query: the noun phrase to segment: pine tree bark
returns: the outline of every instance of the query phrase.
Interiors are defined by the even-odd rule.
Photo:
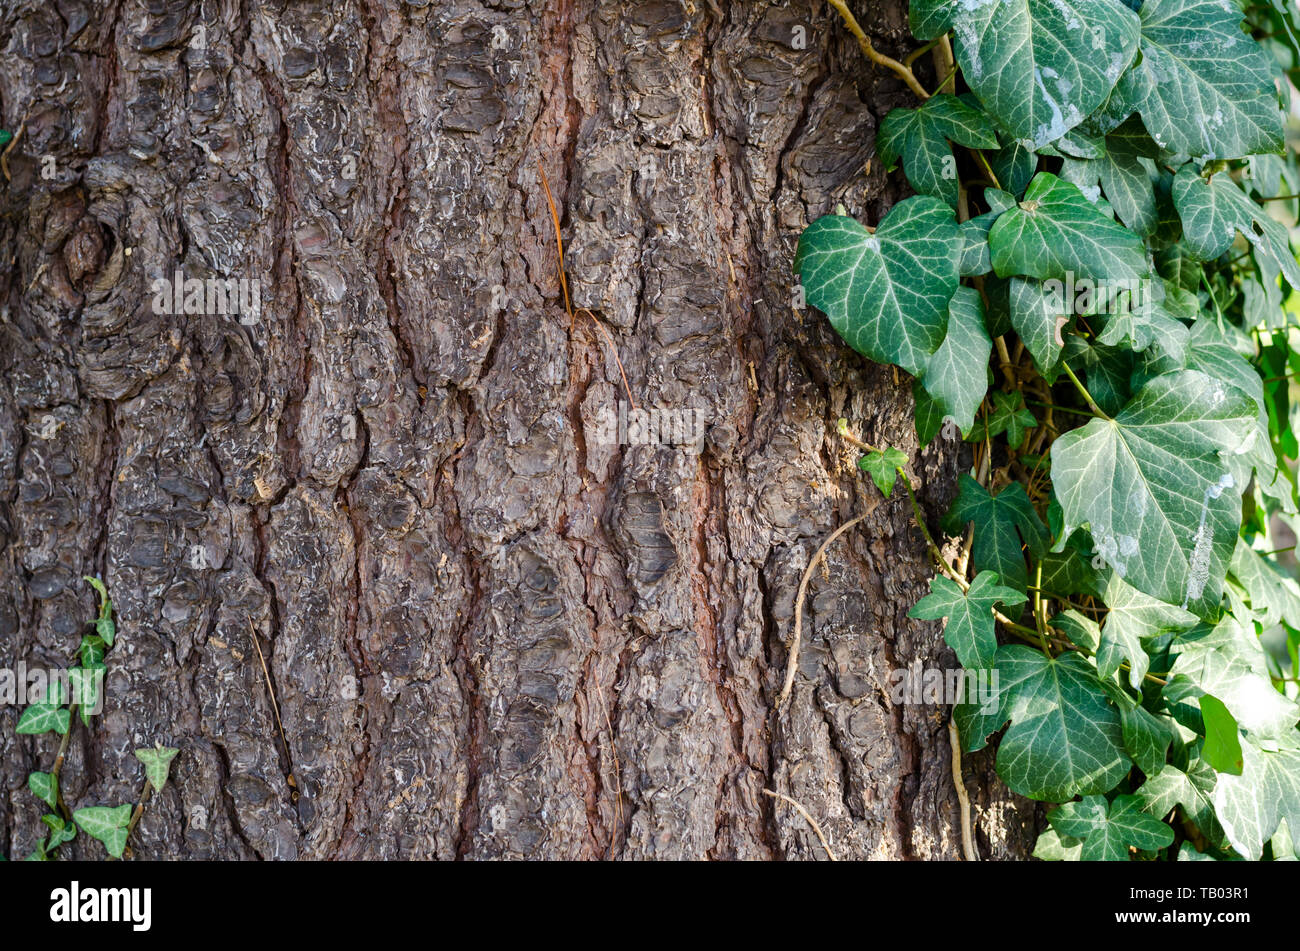
[[[13,0],[0,10],[2,125],[23,131],[9,156],[0,233],[7,269],[0,323],[0,665],[64,666],[94,603],[81,575],[103,575],[120,619],[103,714],[72,735],[63,793],[71,806],[133,801],[144,777],[130,750],[159,741],[181,748],[168,789],[149,803],[131,846],[145,858],[825,858],[808,822],[764,787],[794,798],[819,822],[838,858],[958,858],[962,849],[943,707],[893,703],[889,674],[910,664],[955,667],[936,624],[906,619],[931,573],[905,497],[881,500],[834,429],[842,415],[868,440],[905,449],[932,518],[946,507],[962,457],[948,439],[917,453],[908,379],[857,357],[795,293],[790,261],[800,229],[838,204],[874,223],[902,193],[872,154],[878,118],[910,96],[894,77],[873,71],[823,3],[549,0]],[[0,852],[26,855],[42,827],[25,776],[53,760],[50,737],[16,737],[14,706],[0,708]],[[1032,845],[1035,808],[996,784],[987,750],[965,761],[982,858],[1025,857]],[[612,445],[599,425],[629,392],[639,408],[701,409],[708,424],[701,452],[662,445]],[[261,289],[258,315],[158,313],[154,281],[182,277],[250,279]],[[811,576],[794,696],[776,713],[800,576],[826,534],[866,512]],[[905,5],[858,3],[860,21],[886,51],[907,50]],[[543,173],[559,210],[574,320],[566,312]],[[102,855],[82,836],[67,854]]]

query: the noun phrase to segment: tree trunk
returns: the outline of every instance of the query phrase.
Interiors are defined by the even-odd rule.
[[[806,807],[839,858],[959,858],[961,831],[943,706],[894,703],[890,672],[912,664],[955,667],[936,624],[906,619],[931,573],[905,494],[883,501],[834,429],[841,415],[868,441],[904,448],[932,519],[945,509],[962,459],[946,437],[917,454],[908,378],[860,359],[796,296],[790,261],[801,228],[839,203],[875,222],[902,193],[873,154],[878,119],[910,95],[894,77],[874,70],[823,2],[679,0],[312,0],[12,0],[1,13],[3,128],[24,130],[10,155],[0,234],[8,267],[0,316],[0,666],[65,667],[94,603],[81,575],[103,575],[120,618],[103,715],[74,728],[63,784],[69,806],[135,801],[144,776],[131,751],[158,741],[181,748],[167,790],[150,801],[131,847],[144,858],[824,858],[808,821],[765,786]],[[15,737],[19,706],[0,707],[0,852],[26,855],[42,827],[26,773],[51,765],[53,736]],[[998,786],[986,751],[964,761],[981,857],[1024,857],[1033,841],[1034,807]],[[639,409],[701,410],[707,427],[701,451],[609,433],[608,422],[630,398]],[[260,311],[181,313],[156,281],[245,278],[260,288]],[[835,527],[865,512],[811,576],[793,699],[777,712],[798,584],[812,554]],[[906,52],[906,7],[892,0],[857,9],[883,50]],[[566,311],[543,171],[560,215],[573,318]],[[64,854],[103,855],[82,835]]]

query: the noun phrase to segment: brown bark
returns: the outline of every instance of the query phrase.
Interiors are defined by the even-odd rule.
[[[909,97],[897,78],[874,72],[820,2],[260,0],[11,0],[0,13],[3,127],[26,126],[11,156],[0,233],[7,269],[0,330],[0,665],[64,665],[93,602],[81,574],[103,574],[121,617],[104,714],[74,735],[64,773],[70,806],[130,801],[143,775],[130,750],[159,741],[181,748],[170,787],[149,803],[132,843],[149,858],[812,858],[824,853],[804,819],[762,789],[789,794],[818,819],[839,857],[958,858],[961,845],[943,707],[892,704],[889,671],[908,664],[955,666],[935,624],[905,618],[931,574],[904,496],[885,501],[865,484],[833,426],[844,415],[870,440],[908,450],[932,516],[945,507],[959,463],[950,441],[916,454],[908,381],[851,353],[817,312],[793,307],[792,251],[801,228],[837,203],[874,222],[901,193],[872,155],[877,119]],[[608,331],[639,407],[703,408],[709,424],[703,450],[606,444],[595,433],[600,415],[626,397],[613,350],[592,320]],[[49,737],[15,737],[13,707],[0,708],[0,852],[26,855],[41,825],[25,776],[53,756]],[[1023,857],[1032,839],[1033,807],[998,787],[985,752],[965,764],[984,857]],[[153,312],[151,282],[175,274],[260,280],[260,318]],[[832,549],[811,583],[792,703],[774,715],[800,575],[827,532],[862,511],[872,514]],[[859,4],[860,19],[885,50],[905,51],[905,8]],[[572,303],[591,312],[569,327],[539,162],[560,207]],[[283,750],[257,648],[265,653],[288,741]],[[102,855],[82,836],[66,852]]]

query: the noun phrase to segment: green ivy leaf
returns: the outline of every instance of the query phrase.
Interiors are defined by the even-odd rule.
[[[954,208],[958,202],[958,179],[956,161],[949,142],[973,148],[997,149],[998,141],[986,115],[954,95],[942,94],[934,96],[915,109],[893,108],[881,123],[877,139],[877,148],[881,159],[889,166],[902,156],[907,179],[917,193],[940,198]]]
[[[996,390],[992,395],[993,410],[988,415],[987,420],[981,418],[971,429],[966,441],[979,443],[1003,433],[1006,434],[1008,445],[1014,449],[1020,447],[1028,433],[1037,426],[1037,420],[1024,405],[1022,393],[1017,392],[1008,393]]]
[[[1285,748],[1274,751],[1261,750],[1249,742],[1243,745],[1243,770],[1241,776],[1220,773],[1213,794],[1215,811],[1233,848],[1247,859],[1258,860],[1262,853],[1263,845],[1277,830],[1280,820],[1285,819],[1289,829],[1300,829],[1300,751]]]
[[[1207,694],[1200,697],[1200,707],[1205,728],[1205,739],[1201,754],[1207,763],[1220,773],[1241,775],[1243,767],[1243,757],[1237,722],[1223,703],[1211,695]]]
[[[1024,343],[1039,370],[1050,383],[1059,372],[1058,365],[1063,343],[1062,331],[1070,315],[1070,307],[1060,293],[1051,292],[1042,282],[1013,276],[1008,284],[1008,304],[1011,325]]]
[[[1066,519],[1063,538],[1079,527],[1089,525],[1099,553],[1126,582],[1146,594],[1202,615],[1217,606],[1240,519],[1240,485],[1219,456],[1237,449],[1256,412],[1248,397],[1199,372],[1186,370],[1163,375],[1147,383],[1114,419],[1097,419],[1058,438],[1052,449],[1052,480]]]
[[[103,668],[86,668],[76,667],[68,670],[72,701],[78,705],[78,713],[83,723],[88,725],[100,701],[104,672]]]
[[[992,269],[988,241],[989,230],[1001,212],[990,211],[960,223],[959,228],[963,247],[959,267],[960,276],[967,277],[987,274]]]
[[[1149,776],[1160,772],[1164,767],[1169,747],[1174,739],[1173,731],[1162,718],[1158,717],[1139,705],[1121,706],[1121,725],[1124,747],[1139,769]]]
[[[795,264],[810,303],[824,311],[837,331],[858,352],[878,362],[897,364],[912,374],[921,375],[931,354],[942,344],[948,325],[948,305],[958,285],[962,241],[951,209],[938,199],[917,195],[894,206],[873,235],[851,217],[825,216],[812,223],[800,238]]]
[[[998,648],[997,659],[1003,708],[1012,721],[1000,743],[996,763],[997,773],[1012,790],[1033,799],[1062,802],[1077,796],[1103,793],[1113,788],[1132,766],[1123,749],[1119,711],[1110,703],[1094,671],[1080,655],[1071,651],[1053,659],[1025,645],[1009,645]]]
[[[1023,547],[1036,557],[1043,552],[1048,542],[1047,531],[1020,483],[1011,483],[995,496],[967,474],[963,474],[958,481],[959,493],[946,517],[946,524],[953,534],[959,534],[968,521],[974,524],[972,562],[976,571],[992,570],[1003,583],[1019,591],[1027,590],[1028,577]]]
[[[1144,811],[1158,818],[1168,815],[1177,806],[1181,806],[1184,812],[1208,838],[1216,842],[1223,841],[1223,831],[1216,818],[1211,798],[1216,784],[1216,774],[1203,760],[1196,760],[1186,773],[1170,764],[1149,777],[1135,793],[1143,804]]]
[[[58,794],[57,777],[50,773],[33,771],[28,778],[28,788],[35,796],[51,808],[56,808]]]
[[[135,750],[135,756],[144,764],[148,781],[156,792],[161,792],[165,786],[168,778],[171,762],[178,753],[179,749],[158,746],[154,748],[141,748]]]
[[[1243,539],[1238,539],[1228,570],[1246,591],[1252,609],[1259,614],[1261,623],[1267,628],[1283,621],[1295,628],[1300,628],[1300,591],[1294,579],[1285,576],[1273,560],[1264,558]]]
[[[1212,0],[1145,0],[1141,7],[1141,57],[1137,65],[1121,79],[1116,94],[1123,110],[1138,110],[1148,131],[1159,145],[1168,151],[1210,158],[1236,158],[1250,154],[1279,151],[1283,144],[1281,115],[1273,85],[1273,67],[1260,45],[1241,30],[1242,12],[1236,5]]]
[[[1063,164],[1060,178],[1076,185],[1090,199],[1099,187],[1105,194],[1120,221],[1139,236],[1147,237],[1155,231],[1158,221],[1155,191],[1151,176],[1153,168],[1149,161],[1157,155],[1157,149],[1140,125],[1131,120],[1107,136],[1105,154],[1094,159],[1070,159]]]
[[[1089,654],[1096,653],[1100,640],[1100,632],[1097,622],[1087,617],[1077,610],[1069,609],[1051,618],[1050,625],[1064,633],[1071,642]]]
[[[1059,834],[1084,840],[1080,857],[1083,861],[1128,861],[1130,847],[1151,852],[1173,844],[1174,832],[1168,826],[1142,811],[1142,803],[1137,796],[1122,794],[1108,805],[1101,795],[1086,796],[1081,802],[1067,802],[1048,814],[1048,821]]]
[[[52,814],[45,814],[41,817],[43,822],[52,830],[46,846],[46,851],[52,851],[61,845],[75,838],[77,829],[75,825],[68,823],[60,816]]]
[[[1050,827],[1039,834],[1032,856],[1042,861],[1077,861],[1081,860],[1082,840],[1062,836],[1054,829]]]
[[[114,807],[90,807],[74,810],[73,818],[82,831],[101,842],[112,857],[122,858],[127,839],[127,829],[133,809],[130,803]]]
[[[977,0],[955,4],[950,0],[913,0],[909,10],[913,33],[924,42],[952,29],[955,40],[955,56],[965,80],[986,109],[1015,137],[1034,149],[1059,139],[1101,105],[1135,56],[1140,22],[1135,14],[1114,0]]]
[[[991,669],[997,648],[993,611],[996,604],[1002,603],[1011,608],[1027,601],[1024,593],[998,584],[998,575],[991,571],[981,571],[964,594],[955,582],[940,575],[931,580],[930,593],[919,600],[907,615],[912,618],[931,620],[947,618],[944,628],[944,639],[957,655],[962,666],[968,670]]]
[[[991,263],[998,276],[1024,275],[1044,279],[1067,280],[1069,275],[1113,282],[1136,281],[1147,273],[1146,255],[1141,239],[1105,215],[1075,186],[1045,172],[1035,176],[1018,206],[1004,213],[990,229]]]
[[[96,620],[96,634],[103,642],[105,646],[111,648],[114,642],[116,633],[116,627],[115,622],[111,616],[105,616]]]
[[[988,361],[992,350],[992,343],[985,327],[983,305],[978,292],[974,288],[959,287],[950,301],[948,329],[942,344],[932,356],[922,377],[923,385],[939,406],[942,414],[953,418],[961,432],[970,431],[987,388]]]
[[[1191,250],[1203,259],[1212,260],[1227,251],[1238,232],[1284,274],[1292,288],[1300,288],[1300,267],[1291,251],[1286,227],[1269,216],[1262,205],[1256,204],[1225,174],[1217,174],[1207,183],[1190,163],[1180,168],[1174,180],[1172,193],[1174,203],[1183,223],[1185,241]]]
[[[52,687],[50,702],[34,703],[29,705],[20,717],[15,728],[16,734],[34,735],[52,731],[62,734],[67,733],[70,727],[70,711],[62,706],[62,686],[56,681]]]
[[[926,447],[940,431],[944,422],[944,414],[943,407],[926,391],[920,378],[915,378],[913,382],[912,390],[915,404],[915,426],[920,448]]]
[[[106,645],[103,639],[97,635],[87,635],[82,638],[79,650],[81,665],[86,668],[102,668],[106,649]]]

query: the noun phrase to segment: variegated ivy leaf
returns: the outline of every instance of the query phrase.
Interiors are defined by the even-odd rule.
[[[124,804],[117,807],[89,807],[75,810],[72,817],[82,831],[103,843],[110,855],[121,859],[127,840],[127,829],[132,811],[132,804]]]
[[[1267,751],[1248,742],[1243,744],[1243,770],[1241,775],[1219,774],[1213,794],[1215,811],[1234,849],[1247,859],[1256,860],[1260,858],[1264,844],[1276,833],[1280,820],[1286,819],[1289,830],[1300,829],[1300,750],[1289,748]]]
[[[35,771],[28,776],[28,788],[33,794],[51,808],[56,808],[58,793],[58,782],[55,774]]]
[[[1203,615],[1217,607],[1240,520],[1240,494],[1245,485],[1233,476],[1223,456],[1238,450],[1255,417],[1255,407],[1246,395],[1196,371],[1185,370],[1162,375],[1147,383],[1113,419],[1097,419],[1060,437],[1053,446],[1051,476],[1065,519],[1060,544],[1076,527],[1089,526],[1100,555],[1125,581],[1145,594]]]
[[[70,729],[71,717],[70,711],[63,706],[62,687],[61,682],[55,681],[51,686],[48,701],[30,704],[21,715],[14,729],[17,734],[35,735],[50,731],[65,734]]]
[[[992,127],[983,112],[953,95],[942,94],[934,96],[915,109],[895,108],[888,113],[881,124],[876,144],[881,158],[889,166],[901,157],[907,180],[918,193],[939,198],[956,208],[959,190],[956,162],[949,142],[973,148],[997,149],[998,141]]]
[[[941,575],[931,579],[931,592],[917,602],[908,614],[912,618],[934,620],[945,618],[944,641],[953,649],[963,667],[968,670],[991,669],[997,648],[993,611],[998,602],[1013,608],[1027,601],[1024,593],[998,584],[998,576],[993,571],[983,571],[978,574],[964,593],[954,581]]]
[[[1208,261],[1228,251],[1238,231],[1254,246],[1256,253],[1267,256],[1282,272],[1291,286],[1300,290],[1300,267],[1291,251],[1286,227],[1269,216],[1263,206],[1253,202],[1227,174],[1219,173],[1207,183],[1190,163],[1180,169],[1175,177],[1172,192],[1174,204],[1182,220],[1185,240],[1192,251]],[[1262,233],[1256,234],[1256,225]]]
[[[955,57],[971,90],[1000,125],[1032,149],[1059,139],[1103,103],[1137,52],[1139,21],[1135,14],[1115,0],[913,0],[910,9],[912,32],[921,40],[930,40],[951,29],[955,38]]]
[[[134,750],[136,758],[140,760],[145,767],[147,777],[150,784],[156,792],[161,792],[165,786],[168,778],[171,762],[178,753],[179,749],[158,746],[154,748],[142,748]]]
[[[1172,152],[1208,158],[1237,158],[1256,153],[1280,151],[1283,143],[1281,114],[1273,84],[1273,66],[1261,45],[1241,29],[1242,12],[1236,4],[1222,0],[1145,0],[1141,7],[1141,56],[1136,66],[1121,79],[1115,96],[1124,110],[1139,112],[1147,130],[1161,147]]]
[[[1121,794],[1108,804],[1102,795],[1087,796],[1082,801],[1066,803],[1049,813],[1048,820],[1060,835],[1084,840],[1080,857],[1083,861],[1128,861],[1130,847],[1151,852],[1169,846],[1174,841],[1174,833],[1170,827],[1142,811],[1142,802],[1135,795]]]
[[[948,305],[958,285],[962,243],[952,209],[931,196],[914,196],[894,206],[873,235],[853,219],[843,216],[824,216],[808,227],[800,238],[794,267],[805,289],[807,300],[825,313],[841,336],[858,352],[878,362],[896,364],[918,376],[945,337],[948,320]]]
[[[1024,548],[1036,557],[1046,550],[1049,534],[1020,483],[1011,483],[995,495],[964,473],[959,479],[959,494],[945,518],[945,528],[959,535],[969,521],[973,524],[972,563],[977,571],[989,570],[995,572],[1003,584],[1021,591],[1026,590],[1028,579]]]
[[[1050,659],[1039,650],[1022,645],[1008,645],[998,648],[997,658],[1003,714],[1012,720],[1000,743],[996,763],[997,773],[1012,790],[1033,799],[1064,802],[1078,795],[1100,794],[1111,790],[1132,766],[1123,748],[1119,712],[1107,697],[1092,667],[1075,651]]]
[[[1049,173],[1040,173],[1033,179],[1017,207],[1005,212],[990,229],[989,240],[993,270],[998,276],[1022,275],[1044,279],[1066,280],[1083,278],[1114,283],[1135,281],[1146,275],[1148,267],[1142,240],[1103,213],[1077,187]]]
[[[972,288],[959,287],[950,302],[947,333],[940,347],[930,358],[922,379],[923,385],[939,406],[941,414],[952,418],[963,433],[970,431],[987,388],[988,365],[992,344],[985,326],[983,305],[978,292]]]

